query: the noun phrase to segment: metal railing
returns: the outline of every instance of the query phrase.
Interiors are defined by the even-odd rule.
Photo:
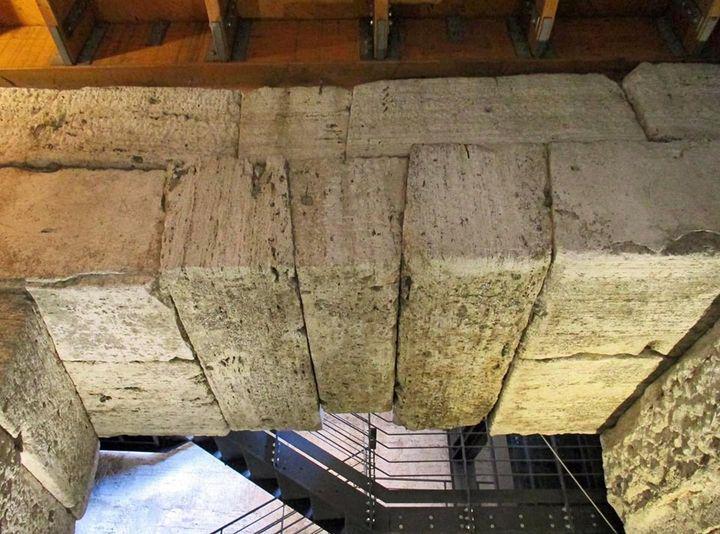
[[[277,498],[273,498],[256,507],[230,522],[215,530],[210,534],[230,534],[245,533],[259,534],[263,533],[270,534],[282,533],[291,529],[293,533],[304,534],[318,534],[324,532],[323,530]]]

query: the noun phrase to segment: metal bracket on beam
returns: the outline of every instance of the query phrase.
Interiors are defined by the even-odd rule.
[[[236,4],[236,0],[225,0],[223,6],[223,0],[206,0],[206,4],[210,19],[209,24],[211,32],[212,42],[212,46],[208,53],[207,61],[219,61],[226,62],[231,60],[233,56],[233,49],[238,29],[238,18]],[[213,16],[213,13],[218,13],[219,16]]]
[[[672,17],[679,36],[687,53],[695,55],[700,53],[708,41],[720,18],[720,0],[675,0],[672,7]]]
[[[57,0],[38,0],[37,4],[57,49],[61,62],[66,65],[71,65],[76,62],[88,39],[93,30],[95,20],[89,0],[77,0],[67,9],[62,9],[61,3]]]
[[[390,6],[389,0],[374,0],[373,5],[373,17],[371,21],[373,29],[373,59],[380,60],[386,59],[388,53],[390,29],[392,23],[391,18]]]
[[[527,36],[528,43],[531,54],[536,57],[540,57],[544,55],[548,48],[550,39],[556,16],[559,0],[528,0],[529,5],[530,19]]]

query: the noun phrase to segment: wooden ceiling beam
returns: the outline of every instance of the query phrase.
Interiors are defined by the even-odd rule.
[[[541,57],[546,51],[549,43],[557,12],[559,0],[535,0],[533,4],[528,31],[528,42],[531,54],[536,57]]]
[[[90,0],[36,0],[38,8],[54,42],[61,64],[71,65],[76,62],[86,42],[92,31],[95,21],[94,13]]]

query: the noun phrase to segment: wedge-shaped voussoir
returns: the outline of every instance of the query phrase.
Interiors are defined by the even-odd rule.
[[[348,134],[347,154],[351,157],[407,156],[413,144],[442,143],[495,143],[518,142],[544,143],[557,140],[588,141],[606,139],[646,139],[621,89],[616,83],[601,75],[546,74],[540,75],[493,78],[451,78],[381,81],[357,86],[354,90]]]
[[[239,154],[253,161],[261,161],[270,156],[282,156],[290,160],[329,157],[344,158],[352,92],[338,87],[311,87],[269,88],[265,87],[244,94],[239,133]]]
[[[35,478],[22,464],[16,444],[12,437],[0,428],[0,498],[0,523],[3,533],[13,534],[36,533],[73,534],[75,519]]]
[[[720,142],[692,143],[603,142],[583,144],[551,144],[550,172],[552,184],[556,256],[520,355],[524,358],[551,358],[583,353],[606,354],[638,354],[647,347],[667,356],[702,317],[720,293],[720,183],[717,179],[717,170],[720,166]]]
[[[22,440],[21,460],[23,465],[53,496],[78,517],[82,516],[93,481],[97,457],[98,440],[75,388],[58,357],[46,328],[27,292],[0,292],[0,426],[14,438]]]
[[[88,88],[50,93],[42,90],[0,89],[0,126],[3,130],[0,143],[7,148],[0,161],[41,165],[107,166],[144,168],[162,166],[171,161],[184,160],[204,155],[230,155],[236,154],[240,111],[240,93],[236,91],[193,88],[114,87],[110,88]],[[17,141],[8,140],[15,136]]]
[[[660,141],[684,139],[720,139],[720,110],[717,104],[720,99],[720,65],[712,64],[654,64],[644,63],[631,72],[624,80],[623,86],[649,139]]]
[[[308,336],[321,400],[326,409],[335,413],[388,411],[392,404],[395,368],[396,331],[401,244],[400,240],[407,162],[397,158],[353,159],[345,162],[335,159],[319,159],[292,163],[290,176],[292,215],[296,246],[296,259]]]
[[[161,286],[171,297],[228,422],[233,429],[272,428],[313,428],[319,425],[318,402],[295,273],[286,162],[277,156],[258,166],[236,159],[212,160],[199,163],[169,192],[163,245]]]
[[[516,434],[594,434],[599,430],[621,404],[633,394],[638,386],[662,363],[663,358],[649,351],[641,355],[577,355],[573,357],[538,360],[517,359],[509,372],[499,399],[491,417],[490,430],[493,435]]]
[[[410,158],[403,232],[402,296],[400,306],[399,352],[396,416],[400,423],[410,428],[452,427],[475,424],[487,414],[497,399],[504,376],[526,324],[550,261],[551,247],[550,212],[545,204],[546,166],[543,146],[507,145],[490,148],[470,145],[415,146]]]

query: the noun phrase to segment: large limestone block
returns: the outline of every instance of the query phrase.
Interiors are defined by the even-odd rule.
[[[528,435],[533,434],[557,434],[580,433],[594,434],[612,416],[615,411],[658,366],[664,359],[649,351],[640,355],[579,355],[569,358],[530,360],[517,359],[509,372],[491,419],[491,431],[493,435],[516,434]]]
[[[63,169],[52,172],[35,172],[26,169],[0,168],[0,270],[0,279],[20,279],[27,278],[58,279],[80,275],[125,272],[150,272],[156,270],[158,265],[163,215],[162,206],[163,189],[166,175],[164,171],[136,171]]]
[[[102,436],[125,434],[159,435],[170,434],[196,434],[211,435],[226,434],[227,427],[198,363],[179,330],[174,308],[161,302],[153,293],[153,283],[120,283],[116,278],[102,282],[98,280],[83,281],[70,285],[34,285],[29,288],[41,312],[61,358],[83,401],[98,434]]]
[[[497,399],[503,378],[514,353],[549,264],[551,248],[550,212],[545,205],[546,167],[543,147],[535,145],[508,145],[491,148],[468,145],[438,145],[413,147],[408,172],[407,199],[403,230],[403,294],[400,305],[400,319],[396,418],[407,428],[444,428],[475,424],[487,414]]]
[[[315,428],[319,425],[318,401],[295,273],[287,174],[283,158],[271,158],[264,164],[255,166],[244,160],[213,160],[199,164],[183,177],[168,195],[162,258],[162,287],[171,297],[228,422],[233,429],[274,428]]]
[[[72,166],[163,167],[168,161],[181,160],[204,155],[236,155],[240,112],[240,93],[236,91],[187,88],[109,87],[53,92],[18,89],[0,89],[0,163],[43,165],[58,164]]]
[[[290,176],[292,217],[295,238],[297,268],[309,341],[321,401],[327,410],[335,413],[388,411],[392,404],[395,368],[396,332],[399,281],[402,215],[407,164],[405,160],[394,158],[353,159],[345,163],[328,159],[292,163]]]
[[[74,518],[33,476],[22,464],[14,441],[11,436],[0,428],[0,532],[7,534],[49,533],[56,534],[70,534],[74,532]]]
[[[720,323],[718,323],[657,380],[647,388],[643,394],[612,428],[602,434],[603,462],[609,501],[623,519],[628,532],[643,533],[670,532],[707,532],[720,523],[720,355]]]
[[[336,87],[294,87],[290,88],[261,88],[244,95],[239,131],[239,154],[253,161],[260,161],[270,156],[280,155],[290,160],[329,157],[344,157],[350,111],[351,91]]]
[[[354,90],[349,128],[347,152],[348,157],[407,156],[413,144],[444,143],[485,143],[530,142],[544,143],[557,140],[644,139],[644,134],[618,85],[601,75],[548,74],[494,78],[453,78],[383,81],[357,86]]]
[[[624,79],[623,86],[627,95],[635,110],[648,138],[652,140],[661,141],[680,139],[720,139],[720,66],[711,64],[652,64],[644,63],[639,66]]]
[[[194,433],[223,434],[227,427],[206,385],[196,383],[201,370],[181,332],[172,302],[160,301],[156,291],[164,215],[163,200],[167,171],[64,169],[47,173],[8,168],[0,170],[0,224],[5,231],[0,236],[1,249],[10,253],[0,255],[0,280],[26,279],[62,361],[69,362],[100,362],[93,368],[97,384],[88,379],[80,386],[76,376],[70,373],[84,402],[93,397],[112,397],[116,388],[123,388],[122,375],[112,370],[114,364],[143,363],[145,385],[136,383],[133,402],[112,404],[118,414],[125,408],[124,417],[105,418],[107,413],[87,407],[93,425],[104,434],[128,434],[180,433],[181,429],[194,428]],[[172,418],[153,384],[158,380],[171,389],[198,391],[186,397],[187,405],[175,404]],[[157,363],[176,359],[186,361],[196,372],[177,375],[179,381],[185,377],[186,383],[170,384],[161,380],[165,368]],[[143,412],[136,407],[143,401],[146,405]],[[159,417],[150,417],[154,408]]]
[[[521,358],[544,358],[565,357],[581,353],[608,354],[638,354],[647,347],[667,356],[703,316],[720,292],[720,181],[716,178],[720,164],[720,143],[671,144],[608,142],[583,144],[572,143],[551,145],[550,168],[552,183],[556,255],[520,353]]]
[[[5,292],[0,294],[0,426],[14,438],[22,440],[22,451],[20,455],[22,463],[51,494],[78,517],[82,516],[93,481],[97,458],[98,440],[74,386],[57,356],[52,342],[41,319],[35,310],[28,294]]]

